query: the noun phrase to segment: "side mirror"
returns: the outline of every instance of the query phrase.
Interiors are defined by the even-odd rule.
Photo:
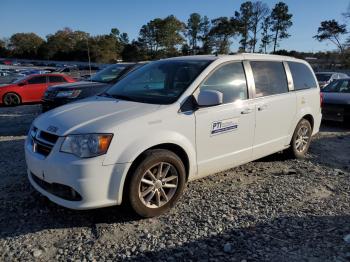
[[[223,93],[215,90],[202,90],[204,91],[200,91],[200,92],[197,99],[197,103],[199,107],[206,107],[219,105],[223,103]]]
[[[18,86],[23,86],[27,84],[27,82],[22,82],[18,83]]]

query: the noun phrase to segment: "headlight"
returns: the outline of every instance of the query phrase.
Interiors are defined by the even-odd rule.
[[[30,128],[29,135],[33,138],[35,138],[37,133],[37,128],[33,126]]]
[[[93,157],[105,154],[107,151],[113,136],[112,134],[85,134],[83,135],[70,135],[66,137],[61,147],[61,152],[70,153],[82,158],[86,158]]]
[[[56,95],[56,97],[67,98],[74,98],[78,97],[81,92],[81,90],[70,90],[68,91],[59,91]]]

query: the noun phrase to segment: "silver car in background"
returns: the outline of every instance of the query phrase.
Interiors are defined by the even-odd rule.
[[[325,87],[321,90],[323,98],[322,110],[323,120],[340,121],[346,123],[350,123],[350,78],[345,78],[347,79],[342,79],[336,80],[331,83]]]

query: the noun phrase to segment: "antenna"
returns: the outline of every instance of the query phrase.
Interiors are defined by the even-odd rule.
[[[90,83],[92,81],[91,78],[92,73],[91,70],[91,65],[90,52],[88,38],[88,37],[87,35],[86,42],[87,40],[87,44],[88,58],[89,69],[90,77]]]

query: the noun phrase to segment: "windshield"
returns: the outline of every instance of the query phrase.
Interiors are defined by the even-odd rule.
[[[348,79],[342,79],[344,80],[339,80],[332,82],[328,85],[322,89],[322,92],[337,92],[346,93],[350,93],[350,80]]]
[[[155,104],[170,104],[176,101],[180,96],[188,87],[193,81],[204,69],[210,62],[209,60],[160,60],[143,66],[137,70],[130,73],[109,89],[107,90],[106,94],[114,97],[139,102]]]
[[[22,76],[24,77],[20,77],[18,78],[13,80],[12,83],[17,84],[21,82],[27,78],[29,76]]]
[[[111,65],[100,71],[91,77],[91,81],[98,82],[107,83],[119,77],[120,77],[121,72],[129,65],[116,64],[118,65]]]
[[[331,79],[332,74],[318,73],[316,73],[316,77],[319,82],[325,82],[329,81],[330,77]]]

